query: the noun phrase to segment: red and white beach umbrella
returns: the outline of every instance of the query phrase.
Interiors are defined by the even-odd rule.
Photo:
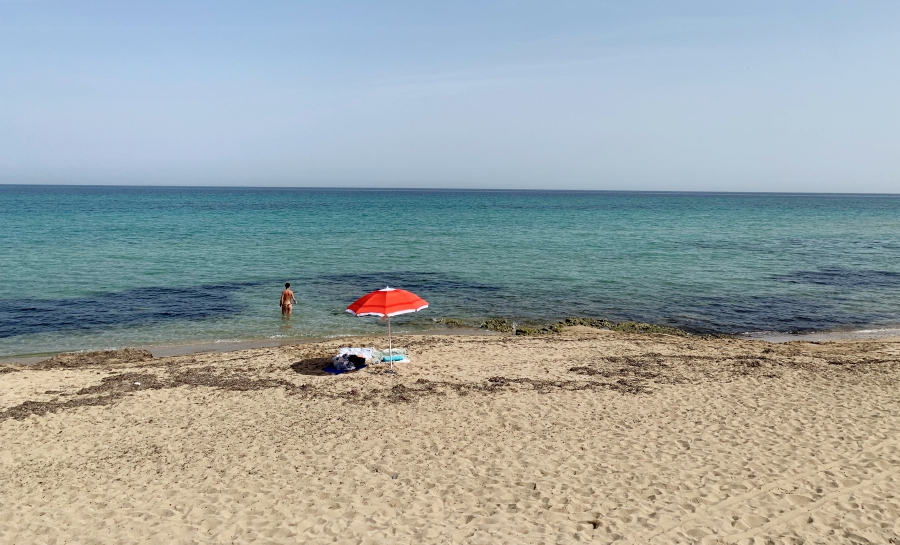
[[[387,287],[372,292],[360,298],[345,309],[350,313],[359,316],[366,316],[373,315],[387,318],[389,339],[389,360],[393,370],[393,360],[390,321],[390,317],[402,314],[416,312],[428,307],[427,301],[408,291]]]

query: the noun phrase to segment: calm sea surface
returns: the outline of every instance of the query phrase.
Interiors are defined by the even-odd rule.
[[[354,318],[343,309],[357,297],[387,284],[412,290],[432,303],[428,310],[396,319],[396,327],[409,330],[437,327],[433,319],[452,316],[476,322],[487,317],[507,317],[524,324],[581,315],[669,324],[700,332],[814,331],[895,327],[900,323],[900,196],[800,195],[597,192],[532,192],[0,186],[0,357],[121,346],[304,337],[384,331],[374,318]],[[292,282],[300,302],[289,321],[280,318],[279,294],[286,281]]]

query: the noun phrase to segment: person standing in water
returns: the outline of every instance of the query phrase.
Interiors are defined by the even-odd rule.
[[[292,304],[296,304],[296,300],[293,293],[290,289],[290,283],[286,283],[284,289],[281,294],[281,302],[282,316],[291,315],[292,311]]]

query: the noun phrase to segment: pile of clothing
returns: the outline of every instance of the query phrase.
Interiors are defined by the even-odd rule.
[[[367,360],[372,357],[373,349],[369,348],[341,348],[338,355],[334,356],[332,360],[332,364],[337,371],[352,371],[365,366]]]

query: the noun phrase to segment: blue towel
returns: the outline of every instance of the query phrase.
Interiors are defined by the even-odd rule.
[[[391,359],[396,362],[397,361],[402,361],[404,360],[404,356],[399,354],[395,354],[392,358],[388,356],[384,356],[382,359],[383,362],[387,362],[391,361]]]
[[[321,369],[325,372],[337,375],[349,372],[353,372],[349,370],[339,370],[334,367],[333,364],[329,364],[325,368]],[[352,371],[356,371],[364,368],[368,365],[362,364]]]

